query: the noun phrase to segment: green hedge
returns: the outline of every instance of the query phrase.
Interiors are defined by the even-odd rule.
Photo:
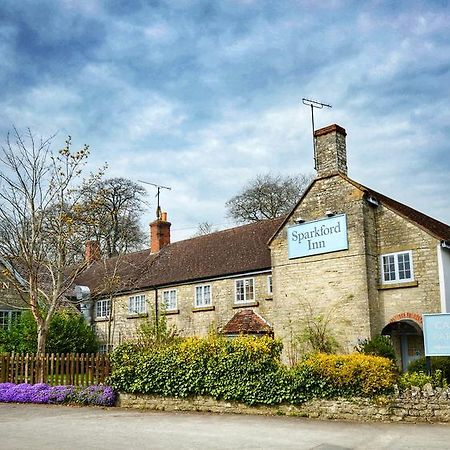
[[[187,397],[193,395],[208,395],[216,399],[239,401],[250,405],[259,404],[300,403],[312,398],[330,398],[340,396],[362,395],[369,396],[389,392],[395,382],[396,370],[388,359],[357,354],[330,361],[324,362],[330,355],[313,355],[306,358],[293,368],[282,365],[280,359],[282,345],[279,341],[268,338],[239,337],[231,340],[223,338],[188,338],[176,341],[169,345],[139,351],[133,344],[125,344],[117,348],[111,355],[112,371],[107,383],[119,391],[133,393],[155,394],[174,397]],[[350,374],[350,382],[343,382],[342,372]],[[333,363],[337,375],[333,378]]]

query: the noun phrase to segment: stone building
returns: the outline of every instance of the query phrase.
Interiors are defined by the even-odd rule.
[[[317,175],[291,212],[285,217],[234,228],[170,244],[170,225],[165,214],[151,225],[151,249],[104,261],[95,261],[77,282],[89,287],[95,302],[95,327],[104,341],[113,345],[134,335],[137,323],[148,314],[165,314],[169,323],[174,325],[184,335],[205,335],[212,327],[230,335],[241,333],[260,334],[272,333],[283,340],[286,358],[295,356],[296,337],[302,334],[308,321],[319,320],[337,340],[341,351],[351,351],[359,341],[381,334],[391,335],[405,369],[409,362],[423,354],[422,313],[447,312],[450,308],[450,227],[409,207],[352,180],[347,176],[346,131],[336,124],[315,131],[315,162]]]

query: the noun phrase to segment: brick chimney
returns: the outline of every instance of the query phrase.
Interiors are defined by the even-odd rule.
[[[100,243],[99,242],[94,240],[91,240],[86,242],[85,247],[85,262],[89,265],[92,263],[101,259]]]
[[[162,211],[161,217],[150,224],[150,233],[151,253],[155,253],[160,251],[166,245],[170,244],[170,231],[171,223],[167,221],[167,213]]]
[[[315,138],[315,164],[318,178],[340,173],[346,175],[347,175],[346,137],[346,133],[345,129],[336,124],[333,124],[323,128],[316,130],[314,134]]]

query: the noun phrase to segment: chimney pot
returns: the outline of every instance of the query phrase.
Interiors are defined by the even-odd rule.
[[[160,251],[163,247],[170,244],[170,231],[171,223],[167,221],[167,212],[162,212],[161,217],[150,223],[150,247],[151,253],[156,253]]]
[[[315,131],[314,133],[315,141],[315,157],[317,177],[323,177],[340,173],[346,175],[347,175],[346,137],[346,130],[337,124],[333,124]]]

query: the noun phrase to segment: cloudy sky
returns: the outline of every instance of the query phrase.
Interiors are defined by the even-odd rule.
[[[199,222],[207,221],[221,228],[233,225],[226,218],[224,204],[258,173],[296,174],[313,172],[310,112],[301,102],[302,97],[317,99],[334,107],[316,112],[316,127],[337,123],[346,128],[350,177],[445,222],[450,223],[450,7],[448,1],[362,1],[164,0],[58,0],[3,0],[0,4],[0,132],[2,140],[13,124],[22,130],[29,126],[36,135],[47,136],[56,132],[55,147],[61,146],[69,133],[76,147],[88,142],[92,149],[90,164],[93,168],[109,162],[108,176],[122,176],[171,186],[173,190],[162,192],[162,208],[168,211],[175,239],[192,236]],[[154,218],[154,190],[148,189],[149,207],[146,223]]]

